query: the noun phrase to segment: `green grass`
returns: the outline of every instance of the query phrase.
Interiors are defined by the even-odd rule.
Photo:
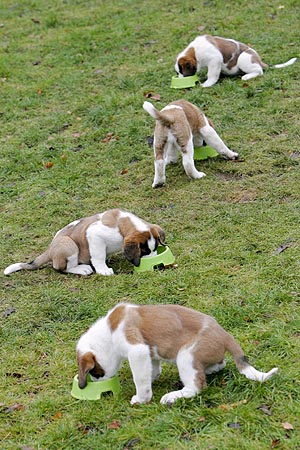
[[[297,0],[206,1],[113,1],[3,0],[0,7],[1,26],[0,63],[0,159],[2,239],[1,243],[2,269],[14,262],[32,259],[46,248],[56,231],[74,219],[110,208],[123,207],[152,222],[158,223],[165,229],[168,243],[176,257],[179,268],[161,272],[137,274],[121,254],[111,256],[109,263],[116,275],[108,278],[95,275],[87,278],[60,275],[49,268],[29,273],[22,272],[1,278],[3,288],[1,296],[0,436],[4,450],[25,449],[166,449],[263,450],[274,447],[282,449],[300,448],[299,366],[300,298],[299,273],[299,214],[300,200],[299,177],[299,64],[280,70],[267,69],[264,76],[245,83],[239,78],[223,78],[213,88],[178,91],[170,89],[175,57],[205,27],[203,32],[236,38],[253,46],[268,64],[281,63],[298,54],[300,6]],[[79,402],[70,396],[72,379],[76,372],[75,347],[77,340],[89,325],[119,301],[141,303],[176,303],[196,308],[213,316],[236,337],[255,366],[264,371],[278,365],[280,374],[262,385],[248,380],[238,374],[231,360],[221,373],[208,377],[208,388],[192,400],[180,400],[171,409],[159,404],[160,397],[177,385],[178,375],[175,367],[165,365],[160,381],[155,383],[153,402],[133,408],[129,404],[134,388],[129,367],[125,363],[120,373],[122,388],[119,398],[105,397],[99,402]],[[230,162],[218,158],[195,163],[208,176],[198,181],[188,181],[181,164],[167,168],[167,186],[153,191],[153,156],[145,138],[153,134],[154,122],[143,110],[144,93],[152,91],[161,95],[160,109],[171,101],[182,97],[200,106],[214,122],[219,133],[229,147],[239,152],[241,162]],[[116,139],[108,143],[101,142],[110,131]],[[275,254],[282,243],[290,244],[285,251]],[[286,421],[295,428],[288,432],[282,425]],[[271,416],[260,409],[261,405],[270,407]],[[118,420],[116,430],[109,426]],[[5,316],[10,307],[15,312]]]

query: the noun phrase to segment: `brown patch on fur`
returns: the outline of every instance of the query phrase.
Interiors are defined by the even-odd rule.
[[[170,103],[170,105],[173,105],[178,106],[182,108],[185,114],[192,132],[193,133],[198,132],[200,128],[203,128],[206,124],[205,117],[203,113],[198,107],[187,101],[183,99],[181,99]]]
[[[109,316],[108,319],[110,328],[113,333],[117,328],[123,319],[125,314],[125,305],[121,305],[117,307],[116,307]]]
[[[194,75],[197,71],[197,61],[196,57],[195,50],[193,47],[189,47],[186,52],[184,56],[180,57],[178,60],[178,64],[180,72],[184,76],[190,76]]]
[[[120,215],[120,210],[118,209],[114,209],[107,211],[102,215],[101,220],[104,225],[109,227],[114,228],[117,226],[119,217]]]
[[[269,65],[263,62],[258,54],[253,50],[249,48],[250,49],[246,50],[246,53],[248,53],[252,55],[251,58],[251,62],[254,63],[258,64],[263,68],[268,68],[269,66]]]
[[[118,226],[119,226],[119,230],[122,236],[125,237],[133,234],[136,232],[136,228],[130,217],[123,217],[121,218],[120,218]]]
[[[89,264],[90,260],[90,255],[88,243],[86,237],[86,233],[89,226],[94,223],[100,220],[99,214],[97,214],[92,216],[84,218],[79,220],[79,222],[74,225],[68,225],[61,230],[54,239],[51,245],[55,245],[55,241],[60,239],[61,237],[66,236],[70,238],[75,242],[78,247],[79,251],[79,263]]]
[[[150,239],[151,235],[149,231],[140,232],[136,231],[130,234],[124,238],[123,247],[123,251],[126,258],[136,266],[139,266],[140,262],[140,259],[142,255],[141,249],[141,245],[145,244],[148,239]]]

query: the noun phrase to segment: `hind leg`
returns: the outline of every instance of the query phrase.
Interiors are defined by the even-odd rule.
[[[210,126],[208,122],[207,122],[206,126],[202,127],[199,131],[201,134],[206,143],[212,147],[221,155],[230,159],[234,159],[238,157],[238,153],[231,151],[225,144],[214,129],[214,128]]]
[[[224,360],[219,363],[213,365],[205,368],[205,374],[210,374],[218,372],[223,369],[226,365],[226,361]]]
[[[92,266],[84,264],[79,264],[78,259],[79,253],[79,249],[74,241],[70,238],[66,236],[55,238],[50,248],[52,263],[54,269],[62,272],[83,275],[90,275],[93,271]]]
[[[250,54],[243,52],[240,56],[238,60],[238,65],[240,70],[246,74],[241,77],[243,81],[245,81],[249,80],[258,76],[264,75],[263,74],[263,70],[261,66],[258,62],[253,62],[253,56],[255,60],[256,59],[258,59],[254,57],[257,55]]]
[[[194,367],[194,358],[192,354],[191,349],[185,349],[179,353],[176,361],[180,377],[181,380],[184,386],[181,390],[173,391],[164,395],[161,399],[160,402],[164,404],[173,403],[176,399],[181,398],[190,398],[196,395],[206,384],[206,379],[204,369],[201,365],[196,370]]]
[[[197,170],[194,163],[194,151],[193,140],[192,136],[191,136],[186,147],[186,151],[182,151],[182,162],[187,176],[193,179],[197,179],[201,178],[205,176],[205,173],[197,171]]]

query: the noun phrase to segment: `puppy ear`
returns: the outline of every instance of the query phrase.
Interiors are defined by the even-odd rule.
[[[81,389],[82,389],[86,386],[87,382],[87,375],[89,371],[95,367],[95,357],[93,353],[91,352],[87,352],[82,355],[78,353],[77,352],[78,373],[78,384]]]
[[[151,228],[151,232],[154,237],[160,245],[165,246],[166,246],[165,239],[165,233],[162,228],[161,228],[157,225],[153,225]]]
[[[139,266],[140,262],[141,254],[140,246],[138,242],[135,240],[130,240],[127,238],[125,238],[123,247],[123,251],[125,256],[128,261],[132,263],[136,266]]]

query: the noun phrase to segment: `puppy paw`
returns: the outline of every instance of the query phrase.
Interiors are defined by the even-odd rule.
[[[180,391],[175,391],[168,393],[163,396],[160,401],[161,404],[172,404],[179,398],[183,397],[182,392]]]
[[[195,179],[199,179],[204,177],[207,175],[203,172],[196,172],[198,173],[194,174],[193,178]]]
[[[114,274],[113,269],[106,266],[106,267],[97,268],[96,271],[96,273],[104,276],[110,276]]]
[[[142,404],[150,402],[151,398],[152,397],[148,398],[140,398],[139,396],[135,395],[131,398],[130,404],[133,405],[138,404]]]

